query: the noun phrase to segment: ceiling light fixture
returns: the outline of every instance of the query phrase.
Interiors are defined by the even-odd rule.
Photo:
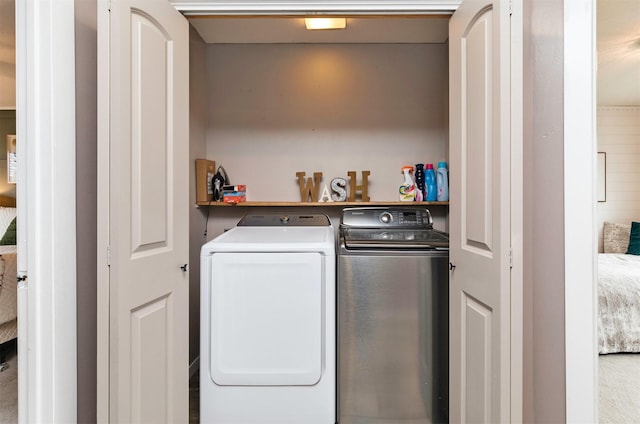
[[[307,30],[335,29],[346,29],[346,18],[305,18],[305,23]]]

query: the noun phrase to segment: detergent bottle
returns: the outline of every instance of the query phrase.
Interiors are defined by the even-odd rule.
[[[438,194],[437,195],[437,201],[448,201],[449,199],[448,177],[447,162],[439,162],[436,174]]]
[[[437,189],[436,178],[434,170],[432,164],[426,164],[425,177],[425,184],[426,194],[425,201],[437,201]]]
[[[406,201],[410,202],[415,200],[415,192],[416,188],[411,174],[413,170],[413,166],[404,166],[401,168],[404,175],[404,179],[403,183],[399,186],[399,201]]]
[[[424,164],[415,164],[415,176],[416,192],[415,201],[423,201],[425,196],[424,195],[425,191],[424,170]]]

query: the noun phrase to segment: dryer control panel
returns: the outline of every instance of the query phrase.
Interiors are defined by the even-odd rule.
[[[282,214],[266,214],[264,215],[246,215],[238,222],[237,226],[303,226],[307,227],[324,226],[330,226],[331,224],[327,215],[321,214],[292,215]]]

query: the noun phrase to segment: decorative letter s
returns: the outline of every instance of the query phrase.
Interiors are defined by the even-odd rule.
[[[344,178],[334,178],[331,182],[331,190],[335,193],[332,193],[331,197],[333,201],[342,202],[346,200],[347,194],[346,190],[344,188],[348,184]]]

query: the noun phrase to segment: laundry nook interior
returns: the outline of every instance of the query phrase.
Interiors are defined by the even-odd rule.
[[[381,233],[395,231],[401,248],[423,228],[423,222],[408,222],[426,212],[424,226],[446,234],[448,227],[448,201],[400,202],[399,187],[403,182],[402,166],[419,164],[436,164],[448,161],[448,13],[427,15],[346,17],[346,29],[307,31],[304,17],[242,17],[190,16],[190,160],[207,158],[214,168],[207,176],[223,171],[226,184],[245,190],[242,202],[234,204],[213,200],[213,183],[209,182],[209,197],[205,203],[191,196],[197,206],[191,212],[191,258],[198,243],[213,239],[201,249],[200,317],[193,315],[194,296],[192,284],[190,321],[200,320],[200,351],[191,346],[191,357],[199,353],[201,422],[259,422],[237,403],[266,396],[271,399],[268,410],[255,405],[255,412],[278,422],[359,423],[371,418],[381,423],[393,423],[412,415],[415,423],[447,422],[448,361],[441,362],[448,351],[448,321],[441,316],[448,310],[446,297],[448,240],[437,248],[443,263],[432,268],[428,260],[415,271],[413,258],[419,252],[436,251],[434,247],[415,240],[398,271],[408,285],[397,285],[398,296],[391,295],[380,314],[392,313],[404,296],[416,296],[416,306],[403,305],[414,313],[396,310],[399,320],[388,318],[390,326],[377,328],[383,317],[372,311],[370,325],[378,329],[365,335],[360,328],[339,323],[335,256],[344,208],[371,211],[369,226]],[[396,325],[410,324],[396,349],[400,354],[375,366],[397,367],[402,375],[368,383],[387,387],[376,395],[376,388],[358,397],[354,390],[367,379],[358,373],[355,380],[343,378],[343,414],[340,418],[339,352],[338,333],[322,333],[322,377],[312,383],[246,383],[225,384],[220,374],[216,374],[216,352],[223,356],[226,346],[215,346],[227,331],[236,331],[238,343],[248,342],[257,356],[259,351],[244,325],[251,321],[239,291],[228,302],[212,293],[230,295],[230,290],[254,265],[211,265],[241,232],[243,240],[234,248],[239,259],[241,251],[270,251],[262,254],[274,258],[274,250],[296,251],[295,243],[285,248],[285,239],[302,230],[291,222],[313,223],[318,215],[327,217],[331,248],[321,248],[326,256],[321,287],[323,311],[333,316],[319,315],[324,325],[343,331],[344,370],[367,368],[361,345],[349,351],[345,337],[376,339]],[[277,286],[260,296],[266,309],[270,299],[295,308],[302,296],[284,293]],[[335,179],[343,179],[346,200],[321,199],[323,190],[335,195],[330,186]],[[393,287],[370,293],[358,288],[358,302],[368,302]],[[421,362],[429,369],[415,368],[417,378],[395,387],[415,365]],[[411,390],[402,403],[394,405],[392,390]],[[278,412],[278,395],[299,400]],[[314,200],[302,187],[309,181],[320,194]],[[213,330],[221,321],[232,326],[216,336]],[[306,396],[313,396],[301,410],[296,407]],[[381,253],[374,253],[367,266],[373,266]],[[313,412],[316,422],[297,414]],[[217,273],[228,276],[226,281],[211,279]],[[396,250],[386,262],[405,255]],[[251,368],[259,358],[244,357]],[[223,321],[216,308],[223,307],[227,314]],[[272,335],[283,338],[284,326]],[[253,368],[257,374],[277,371]],[[334,399],[322,405],[317,405],[318,399]],[[392,282],[379,281],[377,290]],[[399,412],[409,404],[411,412]],[[369,396],[380,396],[379,403]],[[387,215],[396,221],[385,222]],[[208,397],[217,397],[205,405]],[[296,243],[309,244],[311,239]]]
[[[111,48],[112,65],[122,65],[110,73],[110,99],[99,104],[110,112],[110,133],[100,161],[112,171],[101,180],[116,197],[101,197],[110,208],[113,223],[103,215],[100,237],[112,237],[109,275],[111,303],[102,302],[101,315],[119,323],[118,351],[109,358],[110,394],[137,404],[155,420],[178,415],[186,379],[180,368],[187,362],[192,375],[200,370],[201,405],[215,395],[224,407],[239,404],[227,401],[250,386],[257,404],[263,392],[281,399],[264,405],[265,422],[304,421],[278,392],[311,393],[334,378],[335,405],[327,422],[356,423],[369,420],[390,423],[410,419],[417,423],[463,421],[468,417],[502,416],[510,395],[505,384],[509,339],[508,279],[510,171],[519,158],[510,154],[511,97],[520,93],[511,86],[509,19],[508,5],[444,0],[438,3],[417,1],[414,8],[390,3],[375,11],[375,5],[354,4],[309,12],[309,4],[252,5],[252,12],[204,2],[173,3],[175,10],[153,3],[157,10],[118,9],[111,14],[126,18],[124,26],[112,25],[113,40],[122,50]],[[287,289],[320,288],[322,310],[295,322],[337,328],[337,335],[308,330],[309,344],[284,343],[287,335],[300,329],[263,311],[270,300],[295,317],[301,307]],[[305,230],[317,215],[326,217],[335,253],[303,252]],[[309,253],[319,260],[321,278],[298,285],[290,281],[308,274],[296,271],[298,258]],[[203,420],[253,423],[254,418],[222,407],[207,410]],[[362,373],[373,343],[379,371],[373,380],[345,376]],[[308,19],[341,18],[340,29],[307,29]],[[164,395],[171,389],[173,405],[159,411],[145,400]],[[279,339],[288,348],[294,363],[283,364],[275,353]],[[165,374],[153,374],[146,358],[169,365]],[[384,269],[388,278],[373,279],[361,270]],[[137,285],[124,284],[131,272],[144,277]],[[181,339],[188,324],[189,346],[170,341]],[[157,357],[155,345],[168,347],[166,357]],[[216,261],[229,252],[241,262]],[[135,344],[139,334],[152,339],[149,343]],[[490,389],[470,392],[470,382]],[[413,394],[402,401],[396,395],[408,390]],[[385,355],[383,349],[393,349],[399,355]],[[338,266],[324,268],[331,257]],[[190,308],[177,307],[187,298]],[[125,406],[120,419],[129,417]]]

